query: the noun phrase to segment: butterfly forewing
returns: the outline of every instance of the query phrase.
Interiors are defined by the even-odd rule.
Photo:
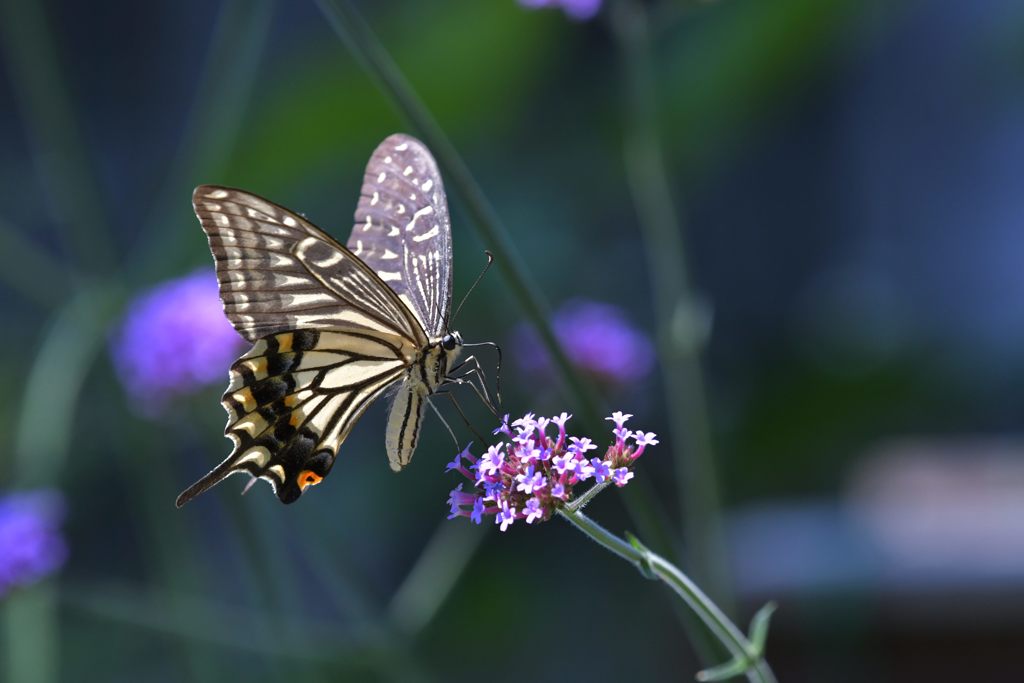
[[[451,271],[452,255],[450,221],[442,180],[435,161],[427,149],[416,139],[399,133],[385,139],[376,149],[367,165],[352,232],[347,244],[348,248],[375,271],[410,307],[429,336],[435,337],[444,333],[451,299]]]
[[[194,209],[208,238],[216,264],[221,296],[227,316],[237,330],[250,342],[274,333],[301,328],[360,327],[423,340],[421,327],[403,302],[358,258],[328,235],[297,214],[255,195],[239,190],[214,186],[199,186],[193,194]]]

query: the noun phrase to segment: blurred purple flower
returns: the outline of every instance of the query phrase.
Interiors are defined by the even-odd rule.
[[[521,6],[532,9],[547,8],[560,8],[572,19],[580,21],[591,19],[599,12],[603,0],[517,0]]]
[[[226,319],[219,296],[217,278],[212,269],[201,269],[189,275],[162,283],[136,297],[129,305],[121,328],[112,343],[112,355],[122,383],[144,412],[160,407],[167,397],[194,391],[210,383],[227,379],[227,369],[243,347],[243,340]]]
[[[64,506],[62,496],[55,491],[40,490],[29,492],[15,493],[0,497],[0,598],[14,587],[29,585],[56,571],[65,561],[68,553],[66,544],[59,531],[59,527],[64,515]]]
[[[567,302],[552,316],[552,325],[555,333],[570,359],[576,366],[600,380],[613,384],[624,384],[644,378],[652,369],[655,358],[653,345],[649,338],[629,322],[623,310],[613,305],[599,302],[578,299]],[[514,337],[514,349],[522,367],[530,373],[541,375],[552,371],[552,361],[533,328],[523,323],[516,331]]]
[[[616,439],[608,448],[603,457],[587,460],[584,451],[597,448],[589,438],[565,437],[565,423],[572,417],[564,412],[556,418],[538,418],[530,413],[512,423],[518,434],[513,435],[510,429],[499,429],[503,441],[490,447],[479,460],[467,449],[456,457],[456,467],[448,466],[447,471],[457,470],[473,485],[473,491],[463,491],[464,481],[451,491],[447,502],[450,507],[448,518],[466,517],[479,525],[484,515],[493,516],[503,532],[517,519],[525,519],[528,524],[549,519],[557,509],[573,499],[573,489],[576,484],[593,478],[600,484],[609,481],[622,488],[633,476],[632,467],[644,448],[657,443],[655,433],[636,432],[644,436],[635,447],[618,436],[629,416],[618,412],[609,419],[615,422]],[[548,434],[549,424],[558,427],[557,434]],[[468,469],[462,466],[463,459],[471,464]],[[503,425],[508,425],[508,416],[504,416]]]

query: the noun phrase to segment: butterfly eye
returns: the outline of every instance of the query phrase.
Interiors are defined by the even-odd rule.
[[[459,341],[455,335],[451,334],[446,334],[441,341],[441,345],[444,350],[448,351],[452,351],[457,345]]]
[[[318,484],[322,481],[323,477],[310,470],[302,470],[297,477],[296,482],[300,489],[303,491],[310,486]]]

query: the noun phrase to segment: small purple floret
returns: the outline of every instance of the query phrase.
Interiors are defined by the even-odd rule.
[[[521,491],[528,495],[545,486],[546,482],[545,478],[541,472],[535,470],[533,465],[529,465],[525,473],[521,474],[516,477],[517,485],[516,490]]]
[[[634,477],[634,473],[625,467],[621,467],[614,470],[612,477],[614,484],[619,487],[625,486],[628,481]]]
[[[469,519],[479,526],[482,522],[482,517],[484,510],[483,500],[479,497],[477,497],[474,502],[473,509]]]
[[[597,458],[592,458],[591,463],[593,470],[593,476],[598,483],[601,483],[610,477],[610,469],[609,464]]]
[[[507,501],[503,501],[496,517],[496,523],[500,525],[500,529],[503,533],[514,522],[516,510],[514,507],[510,508]]]
[[[543,511],[541,508],[539,498],[533,497],[528,500],[523,511],[526,516],[526,522],[529,524],[543,516]]]

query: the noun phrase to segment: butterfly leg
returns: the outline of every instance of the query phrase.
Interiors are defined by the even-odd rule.
[[[452,369],[447,381],[456,384],[467,384],[471,386],[484,404],[493,415],[497,416],[498,412],[487,388],[487,377],[476,355],[468,357]],[[459,371],[463,374],[455,376]],[[500,405],[500,394],[498,401]],[[473,382],[474,377],[477,381]]]
[[[433,403],[431,395],[426,395],[425,398],[428,404],[438,417],[449,433],[457,447],[460,445],[458,440],[449,424],[438,409]]]
[[[464,411],[452,392],[445,390],[434,393],[442,393],[447,396],[450,400],[466,426],[481,443],[486,443],[487,441],[473,426],[470,422]]]
[[[502,356],[501,347],[495,342],[490,341],[486,342],[464,344],[462,348],[467,348],[485,346],[492,348],[496,355],[496,375],[495,392],[496,402],[499,408],[501,405],[501,387],[502,365]],[[470,356],[459,366],[464,365],[471,360],[475,362],[478,369],[481,365],[475,356]]]

